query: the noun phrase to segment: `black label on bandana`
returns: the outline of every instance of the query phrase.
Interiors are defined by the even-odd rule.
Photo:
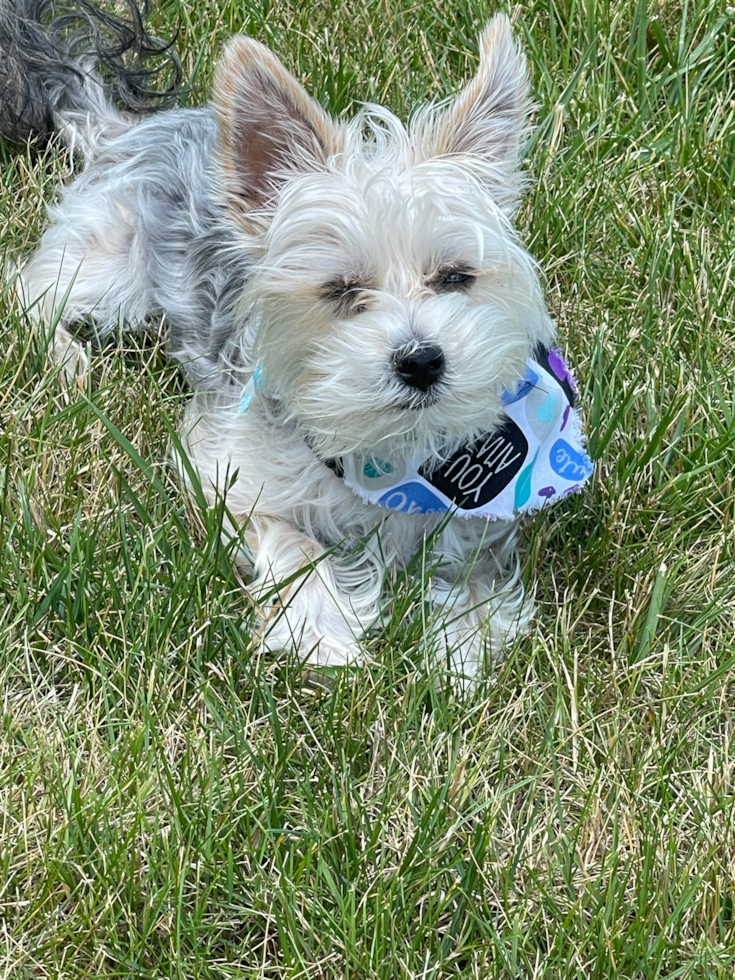
[[[501,493],[520,470],[528,453],[528,443],[522,431],[511,419],[507,418],[496,430],[483,436],[474,443],[459,450],[445,462],[432,470],[424,463],[419,470],[420,475],[457,505],[467,510],[473,510],[486,504]]]

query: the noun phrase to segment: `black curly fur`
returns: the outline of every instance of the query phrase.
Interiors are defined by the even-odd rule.
[[[30,139],[44,143],[56,131],[59,112],[86,111],[88,100],[84,90],[90,79],[103,83],[107,95],[126,109],[138,114],[169,106],[178,100],[182,75],[180,61],[172,45],[148,33],[143,22],[149,11],[149,1],[124,0],[125,15],[111,13],[86,0],[75,0],[69,4],[47,0],[0,0],[0,135],[13,142],[23,143]],[[163,72],[168,75],[164,90],[153,87],[152,80]],[[153,67],[148,67],[149,58],[155,58]]]

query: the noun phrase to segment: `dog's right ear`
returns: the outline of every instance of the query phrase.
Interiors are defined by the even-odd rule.
[[[267,48],[252,38],[240,35],[228,41],[215,73],[214,104],[220,131],[220,150],[227,201],[248,231],[253,225],[248,213],[267,206],[275,198],[282,183],[295,174],[324,167],[329,156],[339,151],[343,144],[342,130],[307,93],[299,83]]]
[[[419,116],[414,136],[424,158],[439,157],[460,157],[470,164],[474,161],[484,164],[477,171],[498,205],[511,216],[516,208],[521,181],[518,169],[521,147],[527,131],[529,114],[532,107],[529,96],[529,82],[525,56],[514,38],[510,22],[506,14],[498,14],[489,21],[479,38],[480,63],[476,74],[455,99],[440,109]]]

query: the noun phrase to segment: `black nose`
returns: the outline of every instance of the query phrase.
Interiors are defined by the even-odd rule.
[[[405,385],[426,392],[441,379],[445,369],[445,358],[441,349],[436,346],[427,346],[396,353],[394,365],[396,371]]]

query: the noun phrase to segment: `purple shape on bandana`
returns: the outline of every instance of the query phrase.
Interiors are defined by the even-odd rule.
[[[548,486],[543,488],[538,491],[538,495],[546,498],[550,498],[556,494],[556,489],[552,486]]]
[[[567,405],[564,412],[562,424],[559,431],[563,431],[567,423],[571,407],[570,405]]]
[[[574,390],[576,387],[576,379],[569,369],[560,349],[558,348],[549,349],[548,358],[549,366],[553,372],[560,381],[567,381]]]

